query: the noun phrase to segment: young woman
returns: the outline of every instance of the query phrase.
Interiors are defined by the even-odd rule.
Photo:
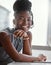
[[[42,55],[37,56],[39,57],[34,57],[30,56],[32,55],[31,47],[32,35],[30,31],[29,30],[33,24],[33,16],[31,11],[31,7],[32,5],[30,1],[28,0],[18,0],[14,3],[13,7],[14,13],[14,17],[15,17],[13,21],[13,22],[15,26],[16,27],[11,30],[8,28],[1,32],[0,33],[0,62],[4,62],[8,63],[9,62],[15,61],[18,62],[16,61],[23,62],[30,62],[41,61],[45,61],[46,60],[46,56]],[[22,53],[23,54],[19,53],[22,48]]]

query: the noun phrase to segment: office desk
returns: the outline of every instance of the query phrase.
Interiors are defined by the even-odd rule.
[[[44,47],[38,46],[40,47],[36,46],[33,46],[32,55],[33,56],[37,57],[39,54],[43,54],[47,56],[47,60],[48,61],[39,63],[37,62],[30,63],[26,62],[28,63],[20,62],[13,62],[7,65],[51,65],[51,47]],[[35,49],[35,50],[34,51],[34,49]],[[36,52],[36,53],[35,54],[35,52]]]
[[[13,62],[7,65],[51,65],[51,62],[43,62],[37,63],[39,62],[31,63],[26,62],[28,63],[22,62]]]

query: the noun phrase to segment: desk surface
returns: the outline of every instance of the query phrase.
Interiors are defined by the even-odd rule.
[[[13,62],[7,65],[51,65],[51,62],[45,62],[37,63],[39,62],[35,63],[30,63],[18,62]]]

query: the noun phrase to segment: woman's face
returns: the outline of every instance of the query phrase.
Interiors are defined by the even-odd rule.
[[[15,28],[21,29],[27,32],[31,26],[32,24],[32,16],[30,12],[28,11],[22,11],[18,13],[15,17],[15,22],[14,20]]]

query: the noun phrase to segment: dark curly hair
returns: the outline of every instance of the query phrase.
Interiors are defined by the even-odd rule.
[[[28,0],[16,0],[13,6],[13,8],[14,12],[27,11],[29,11],[31,13],[32,17],[32,26],[33,24],[33,15],[31,11],[32,3]]]

